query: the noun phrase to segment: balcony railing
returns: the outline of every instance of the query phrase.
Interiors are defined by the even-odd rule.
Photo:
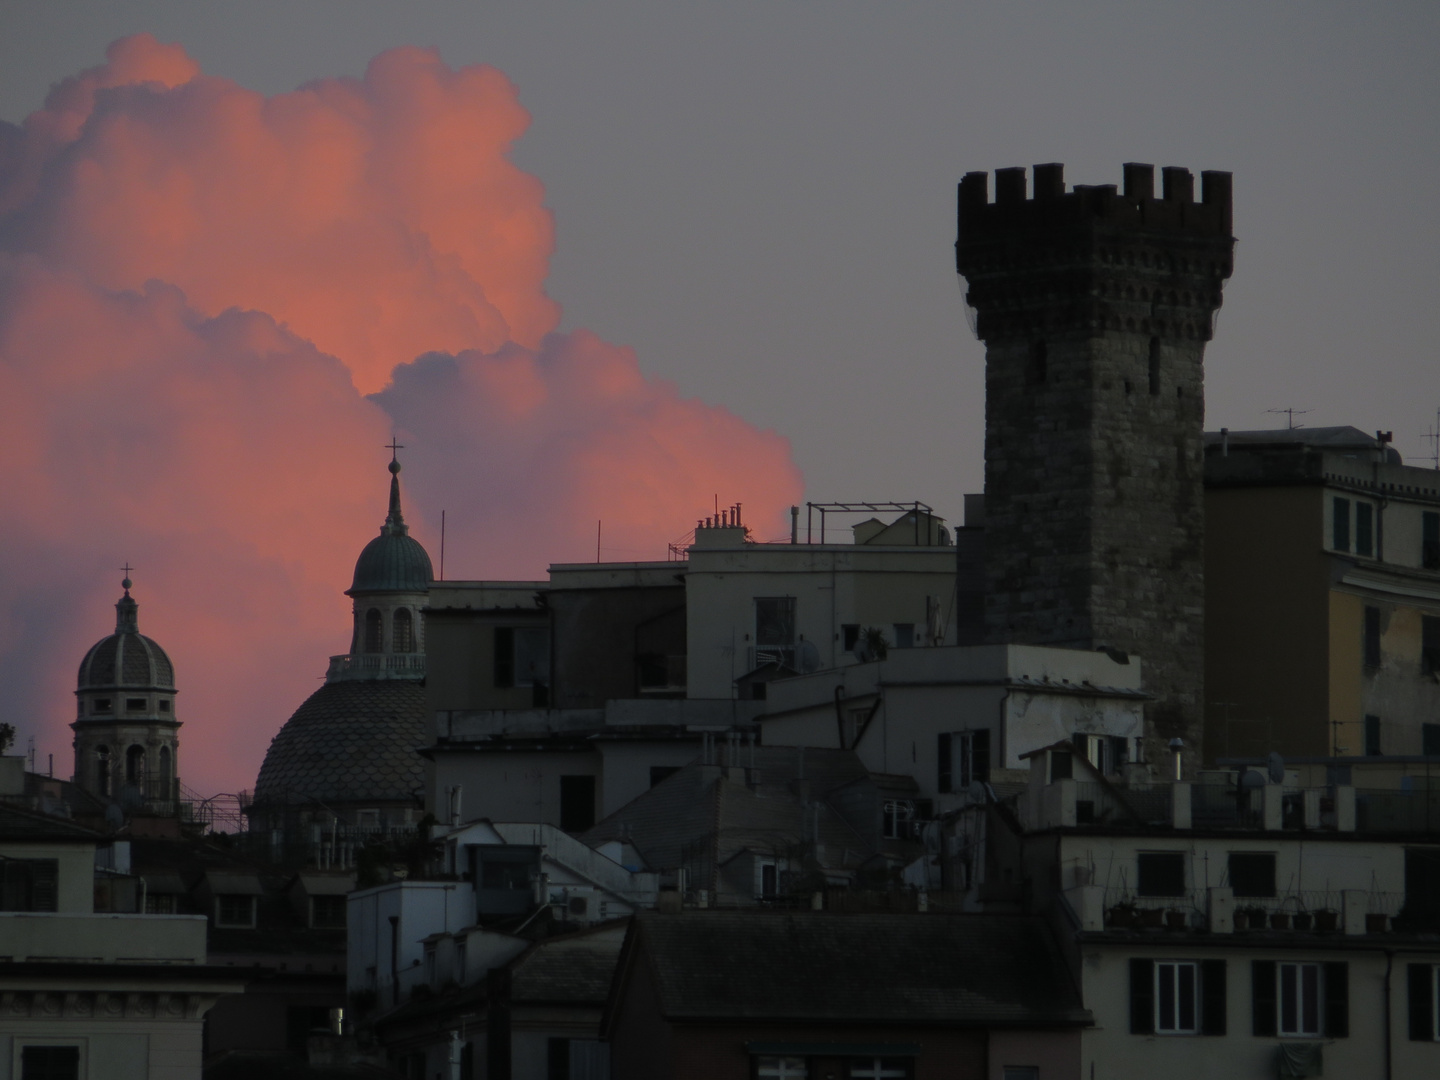
[[[1356,789],[1356,821],[1358,830],[1391,833],[1429,833],[1440,830],[1440,791],[1430,790],[1399,791],[1391,789]]]
[[[402,654],[343,654],[331,656],[326,676],[326,682],[353,680],[398,679],[419,679],[424,677],[426,672],[425,655],[420,653]]]

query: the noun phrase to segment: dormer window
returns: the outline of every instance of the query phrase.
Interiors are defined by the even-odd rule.
[[[92,712],[97,713],[108,713],[112,711],[112,701],[108,698],[102,698],[93,700],[92,707]]]
[[[255,927],[255,897],[251,895],[222,894],[216,897],[216,926],[223,928],[236,928],[249,929]]]

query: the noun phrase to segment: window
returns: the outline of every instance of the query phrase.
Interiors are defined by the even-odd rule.
[[[1133,1034],[1202,1035],[1224,1035],[1226,1031],[1226,962],[1222,960],[1187,961],[1133,958],[1129,961],[1130,975],[1130,1029]]]
[[[561,1037],[550,1037],[547,1041],[547,1080],[570,1080],[570,1039]]]
[[[144,712],[147,708],[147,699],[143,698],[126,698],[126,710],[132,712]]]
[[[755,1060],[755,1074],[758,1080],[801,1080],[809,1076],[806,1058],[801,1057],[759,1056]]]
[[[1140,896],[1166,897],[1183,896],[1185,892],[1185,854],[1181,852],[1153,852],[1137,854],[1137,891]]]
[[[311,896],[311,925],[316,928],[343,929],[346,925],[346,897],[342,895]]]
[[[1348,964],[1344,962],[1315,963],[1263,961],[1252,961],[1252,1030],[1256,1036],[1323,1037],[1348,1037]]]
[[[1372,503],[1357,501],[1355,505],[1355,548],[1356,554],[1372,558],[1374,554],[1374,508]]]
[[[842,643],[843,649],[847,652],[853,652],[859,642],[860,628],[860,624],[842,624],[840,628],[842,636]]]
[[[97,793],[108,797],[111,793],[111,752],[108,746],[103,745],[96,748],[96,781]]]
[[[755,633],[756,665],[771,662],[792,664],[796,629],[796,600],[792,597],[764,598],[759,596],[754,600],[756,629]]]
[[[1160,343],[1158,338],[1151,338],[1149,345],[1148,370],[1149,392],[1152,396],[1158,396],[1160,392],[1161,381],[1160,372]]]
[[[1002,1072],[1002,1080],[1039,1080],[1039,1066],[1004,1066]]]
[[[942,793],[950,793],[953,789],[952,766],[952,735],[948,733],[940,733],[937,737],[937,790]]]
[[[112,711],[112,701],[108,698],[99,698],[94,700],[92,710],[95,713],[108,713]]]
[[[1440,617],[1432,616],[1422,616],[1422,643],[1421,666],[1423,674],[1432,675],[1440,671]]]
[[[851,1058],[848,1075],[853,1080],[903,1080],[911,1076],[911,1060],[903,1058],[867,1058]]]
[[[21,1048],[20,1080],[80,1080],[80,1049],[79,1045],[53,1046],[28,1045]]]
[[[1276,896],[1276,854],[1267,852],[1231,852],[1228,856],[1228,876],[1234,896],[1247,898],[1272,897]]]
[[[411,653],[415,651],[415,641],[413,615],[408,608],[400,608],[393,614],[393,634],[392,651],[399,653]]]
[[[560,776],[560,828],[567,832],[579,832],[590,828],[595,823],[595,777],[591,775]]]
[[[380,610],[371,608],[367,611],[365,617],[364,648],[365,653],[379,653],[383,651],[383,622]]]
[[[1382,752],[1381,747],[1381,720],[1379,716],[1368,713],[1364,718],[1364,756],[1380,756]]]
[[[986,729],[961,732],[959,737],[960,745],[960,782],[963,789],[975,782],[986,782],[989,778],[990,754],[990,731]]]
[[[1422,741],[1422,754],[1426,756],[1440,756],[1440,723],[1422,723],[1421,727]]]
[[[525,627],[496,627],[494,641],[494,683],[497,688],[544,686],[548,684],[550,663],[549,650],[549,630],[542,626]]]
[[[1381,665],[1381,613],[1379,608],[1367,605],[1364,609],[1363,649],[1363,662],[1365,667],[1371,671],[1378,670]]]
[[[1332,501],[1332,546],[1335,551],[1348,552],[1351,546],[1350,535],[1350,500],[1336,497]]]
[[[24,859],[0,858],[0,911],[54,912],[58,910],[58,859]]]
[[[1440,569],[1440,513],[1432,512],[1423,512],[1422,517],[1422,566],[1426,569]]]
[[[893,624],[896,648],[913,648],[915,641],[915,624],[911,623],[904,624]]]
[[[145,900],[145,914],[173,915],[177,913],[176,896],[172,894],[163,894],[147,893]]]
[[[162,713],[167,713],[171,711],[171,702],[168,700],[160,700],[158,703],[158,711]]]
[[[1028,374],[1031,384],[1041,384],[1047,381],[1048,371],[1048,349],[1045,341],[1040,340],[1032,343],[1029,352]]]
[[[1050,751],[1049,756],[1049,782],[1055,782],[1064,779],[1071,779],[1073,775],[1073,766],[1072,755],[1067,751]]]
[[[216,926],[224,928],[253,928],[255,924],[255,896],[226,894],[216,897]]]
[[[1159,1034],[1193,1034],[1198,1031],[1197,966],[1195,962],[1158,962],[1154,964],[1155,984],[1155,1031]]]
[[[887,839],[895,839],[904,838],[907,834],[907,824],[915,815],[915,804],[908,800],[891,800],[884,801],[882,809],[882,836]]]
[[[143,747],[138,745],[133,745],[126,751],[125,772],[126,783],[137,786],[143,782],[145,771],[145,751]]]
[[[1435,1041],[1440,1038],[1440,1024],[1437,1020],[1437,1010],[1440,1006],[1440,994],[1436,993],[1437,980],[1440,976],[1440,965],[1424,964],[1409,964],[1407,969],[1409,1026],[1409,1039],[1420,1041]]]
[[[1119,772],[1122,764],[1128,759],[1128,740],[1121,736],[1092,735],[1077,733],[1072,738],[1078,753],[1091,763],[1094,768],[1103,775]]]
[[[757,898],[772,899],[778,894],[778,870],[775,861],[765,861],[757,863]]]

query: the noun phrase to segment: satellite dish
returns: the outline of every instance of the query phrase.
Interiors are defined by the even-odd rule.
[[[105,823],[112,828],[120,828],[124,823],[124,816],[120,807],[113,802],[107,805],[104,814]]]
[[[1265,778],[1259,773],[1253,770],[1248,769],[1241,773],[1239,780],[1239,786],[1242,791],[1250,791],[1257,790],[1265,786]]]
[[[1271,751],[1267,758],[1267,771],[1271,783],[1280,784],[1284,782],[1285,770],[1283,759],[1277,752]]]
[[[817,647],[809,640],[801,639],[798,643],[796,649],[796,662],[798,669],[801,673],[812,673],[820,668],[820,658]]]
[[[982,781],[976,780],[970,783],[965,790],[966,795],[974,802],[986,802],[986,789],[985,785]]]

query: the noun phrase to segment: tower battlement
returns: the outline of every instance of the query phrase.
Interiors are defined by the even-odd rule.
[[[1194,201],[1194,176],[1183,167],[1162,169],[1162,194],[1156,198],[1153,165],[1125,164],[1123,194],[1114,185],[1065,187],[1062,164],[1034,165],[1031,197],[1026,199],[1026,172],[1021,167],[996,170],[995,202],[989,201],[987,172],[966,173],[959,186],[956,268],[970,283],[966,301],[976,312],[976,333],[982,340],[1033,339],[1061,334],[1133,333],[1168,341],[1209,341],[1214,313],[1221,304],[1221,286],[1232,270],[1231,173],[1202,172],[1202,200]]]
[[[1018,167],[995,170],[995,201],[989,201],[989,173],[968,172],[959,183],[959,250],[966,244],[1024,232],[1047,232],[1089,225],[1109,226],[1127,230],[1229,239],[1232,231],[1232,174],[1224,171],[1202,171],[1201,202],[1194,201],[1194,174],[1181,167],[1163,167],[1161,197],[1156,197],[1153,164],[1125,163],[1123,193],[1114,185],[1076,185],[1067,193],[1061,163],[1033,165],[1032,197],[1026,198],[1026,169]]]

